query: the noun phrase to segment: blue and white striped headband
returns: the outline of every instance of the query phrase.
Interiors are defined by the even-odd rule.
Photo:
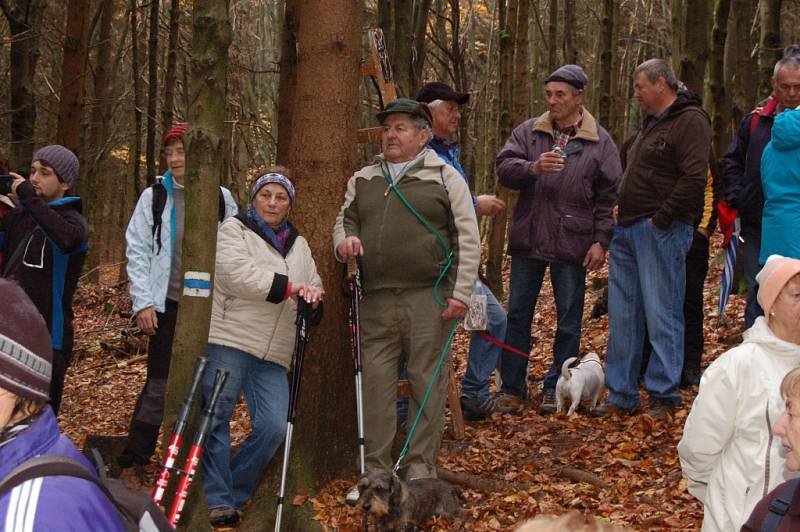
[[[250,204],[252,204],[255,197],[260,189],[267,184],[271,183],[275,183],[279,184],[285,188],[289,196],[291,205],[294,205],[295,201],[295,190],[293,185],[289,178],[279,173],[270,172],[261,176],[252,184],[249,199]]]

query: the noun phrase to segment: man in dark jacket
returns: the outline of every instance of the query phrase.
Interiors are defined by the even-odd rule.
[[[754,279],[761,267],[759,260],[761,241],[762,212],[764,201],[761,179],[761,154],[771,139],[771,131],[774,118],[785,109],[792,109],[800,105],[800,71],[796,67],[795,49],[788,47],[784,58],[776,63],[772,80],[773,96],[743,119],[723,159],[726,188],[726,203],[738,211],[741,224],[741,237],[744,241],[743,265],[744,275],[748,290],[745,314],[745,327],[749,328],[763,312],[756,299],[758,285]]]
[[[709,161],[711,132],[709,119],[700,106],[699,98],[688,92],[678,92],[678,82],[668,64],[660,59],[651,59],[638,66],[634,73],[634,92],[646,117],[643,124],[623,151],[624,172],[619,189],[618,218],[610,248],[609,301],[609,341],[606,360],[606,384],[610,390],[608,403],[597,410],[602,414],[613,408],[630,414],[639,408],[638,372],[642,358],[641,347],[646,325],[653,351],[645,372],[644,383],[649,394],[651,415],[664,418],[682,400],[677,388],[680,381],[684,354],[684,327],[683,308],[686,278],[686,258],[692,242],[695,222],[701,218]]]
[[[509,230],[508,254],[512,257],[510,294],[506,343],[527,354],[530,350],[531,327],[535,306],[546,270],[549,266],[557,313],[557,329],[553,346],[553,362],[544,381],[540,413],[555,412],[555,389],[561,366],[568,358],[578,356],[584,300],[586,271],[601,268],[605,261],[605,251],[611,239],[613,225],[612,208],[616,198],[616,182],[622,171],[618,151],[611,137],[582,105],[583,91],[588,80],[582,68],[576,65],[565,65],[554,72],[544,81],[548,111],[517,126],[496,159],[496,170],[501,184],[520,192]],[[501,361],[502,390],[497,402],[500,408],[520,405],[527,392],[527,359],[504,350]]]
[[[61,400],[65,375],[70,361],[73,344],[73,321],[72,299],[88,247],[88,225],[81,212],[81,199],[76,196],[66,195],[71,185],[78,176],[79,164],[77,157],[68,149],[59,145],[49,145],[34,153],[29,180],[13,173],[12,194],[20,204],[0,221],[0,231],[5,231],[5,262],[3,276],[16,279],[32,300],[46,321],[52,337],[53,359],[53,376],[50,386],[50,403],[57,416]]]

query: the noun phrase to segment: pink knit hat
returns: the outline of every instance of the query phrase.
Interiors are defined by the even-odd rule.
[[[764,312],[765,317],[769,323],[770,313],[776,299],[783,288],[792,277],[800,273],[800,260],[785,257],[778,255],[770,255],[761,271],[757,274],[756,279],[759,285],[757,299]]]

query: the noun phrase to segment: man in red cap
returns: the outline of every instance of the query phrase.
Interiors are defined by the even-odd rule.
[[[134,475],[143,480],[142,466],[147,465],[154,452],[163,415],[165,389],[168,375],[182,281],[181,255],[184,226],[185,190],[183,184],[186,168],[186,161],[183,135],[187,130],[187,124],[181,124],[166,132],[162,138],[162,148],[168,170],[163,176],[157,177],[155,184],[144,191],[140,197],[126,231],[126,255],[128,259],[127,270],[133,309],[138,327],[150,337],[148,349],[147,381],[137,401],[130,426],[127,446],[118,460],[125,480]],[[239,210],[229,190],[220,187],[220,220],[235,215]]]

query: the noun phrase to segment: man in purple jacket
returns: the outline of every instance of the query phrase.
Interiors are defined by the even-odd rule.
[[[557,313],[557,329],[553,346],[553,363],[545,377],[539,412],[545,414],[555,412],[555,388],[561,366],[569,357],[578,356],[584,300],[586,272],[603,267],[613,228],[612,209],[616,199],[616,182],[622,171],[618,150],[608,133],[582,105],[583,92],[589,78],[578,65],[565,65],[553,72],[544,82],[548,111],[517,126],[496,159],[497,176],[503,185],[520,192],[509,230],[508,254],[512,257],[508,320],[506,343],[526,353],[530,351],[532,318],[545,273],[549,265]],[[500,407],[520,405],[527,392],[527,359],[504,350],[501,362],[502,389],[497,403]]]

